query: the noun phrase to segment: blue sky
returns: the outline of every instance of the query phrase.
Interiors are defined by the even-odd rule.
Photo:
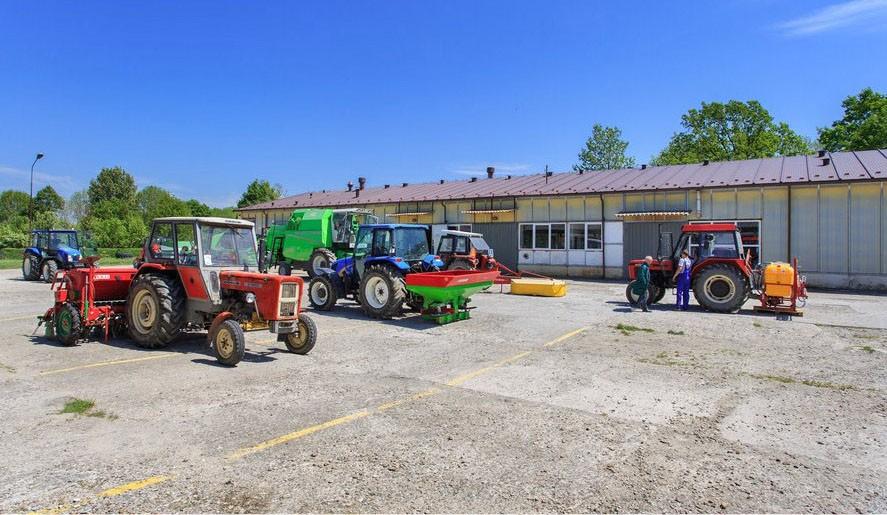
[[[679,127],[680,115],[703,101],[759,99],[775,117],[808,136],[841,115],[840,100],[866,86],[887,91],[887,0],[818,1],[744,0],[677,2],[528,1],[248,2],[237,1],[57,2],[1,0],[0,17],[0,188],[28,189],[27,172],[36,151],[44,151],[37,187],[50,182],[66,195],[83,188],[102,166],[122,165],[144,186],[155,184],[214,205],[233,204],[249,181],[258,176],[284,185],[288,193],[339,187],[362,174],[372,185],[463,177],[493,164],[504,174],[569,169],[594,123],[620,126],[638,163],[647,162]]]

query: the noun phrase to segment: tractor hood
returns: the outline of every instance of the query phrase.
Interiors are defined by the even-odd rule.
[[[64,245],[60,245],[57,249],[57,253],[60,260],[65,262],[72,263],[79,263],[82,257],[81,252],[77,249],[72,248]]]

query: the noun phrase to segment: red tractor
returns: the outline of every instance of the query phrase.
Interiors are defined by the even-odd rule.
[[[233,366],[241,360],[245,351],[244,329],[267,328],[294,353],[307,354],[315,344],[317,331],[314,322],[300,310],[304,284],[300,277],[259,274],[253,223],[241,220],[204,217],[156,218],[141,254],[134,267],[95,267],[95,258],[88,258],[88,267],[70,270],[54,284],[55,303],[41,319],[47,326],[47,336],[53,336],[65,345],[73,345],[89,335],[91,329],[122,336],[127,334],[142,348],[164,348],[185,329],[207,330],[209,342],[221,364]]]
[[[691,271],[691,287],[698,303],[706,309],[717,312],[737,312],[752,294],[753,270],[749,263],[750,257],[744,252],[740,232],[736,224],[729,223],[684,224],[677,245],[664,245],[663,236],[672,236],[668,233],[660,235],[660,250],[664,247],[669,254],[657,257],[650,266],[650,279],[649,298],[651,303],[660,301],[665,296],[665,290],[676,286],[673,276],[682,251],[687,250],[693,263]],[[632,282],[636,279],[638,267],[643,263],[643,259],[632,259],[628,265],[628,275]],[[631,282],[626,289],[626,296],[631,304],[637,304],[637,295],[632,292]]]
[[[437,252],[444,264],[444,270],[499,270],[499,265],[495,259],[493,250],[484,239],[483,234],[451,230],[445,230],[441,234]]]

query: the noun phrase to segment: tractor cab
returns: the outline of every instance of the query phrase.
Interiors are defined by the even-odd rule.
[[[438,246],[437,253],[448,270],[471,270],[475,269],[492,270],[497,269],[498,265],[494,257],[494,251],[484,239],[483,234],[451,230],[446,230],[442,232]]]
[[[429,228],[423,225],[395,224],[369,224],[360,226],[352,256],[352,264],[357,272],[357,276],[362,276],[367,263],[383,260],[404,272],[420,266],[431,258],[431,240]]]
[[[739,230],[735,224],[687,224],[682,227],[682,234],[671,254],[671,260],[673,264],[677,263],[682,251],[686,250],[695,266],[710,258],[738,259],[744,257],[744,253],[741,236]]]

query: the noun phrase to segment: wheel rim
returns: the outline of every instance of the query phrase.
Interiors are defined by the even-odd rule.
[[[365,299],[374,309],[380,309],[387,304],[389,296],[389,291],[388,286],[385,280],[379,277],[371,277],[367,282],[365,289]]]
[[[60,313],[58,321],[57,334],[64,337],[70,335],[73,323],[71,313],[66,310]]]
[[[727,277],[728,276],[717,274],[706,279],[704,286],[706,292],[711,299],[717,302],[725,302],[734,296],[735,292],[735,287],[734,282]]]
[[[289,340],[292,347],[297,349],[302,347],[306,345],[309,337],[307,324],[306,324],[300,320],[298,322],[298,334],[289,334]]]
[[[133,301],[133,315],[134,328],[141,333],[148,333],[155,324],[158,310],[156,301],[148,290],[140,290],[136,295]]]
[[[227,328],[223,327],[218,332],[216,338],[216,350],[221,357],[226,358],[230,357],[233,353],[235,348],[234,337]]]
[[[315,282],[311,287],[311,297],[313,301],[316,305],[324,305],[327,301],[329,297],[329,292],[325,284],[319,282]]]
[[[329,268],[329,264],[326,256],[320,255],[316,255],[312,261],[312,266],[313,270],[316,275],[320,273],[322,268]]]
[[[31,263],[29,258],[24,259],[23,267],[23,271],[25,275],[30,275],[31,273]]]
[[[49,276],[50,274],[49,267],[48,263],[43,265],[43,277],[48,280],[50,278]]]

